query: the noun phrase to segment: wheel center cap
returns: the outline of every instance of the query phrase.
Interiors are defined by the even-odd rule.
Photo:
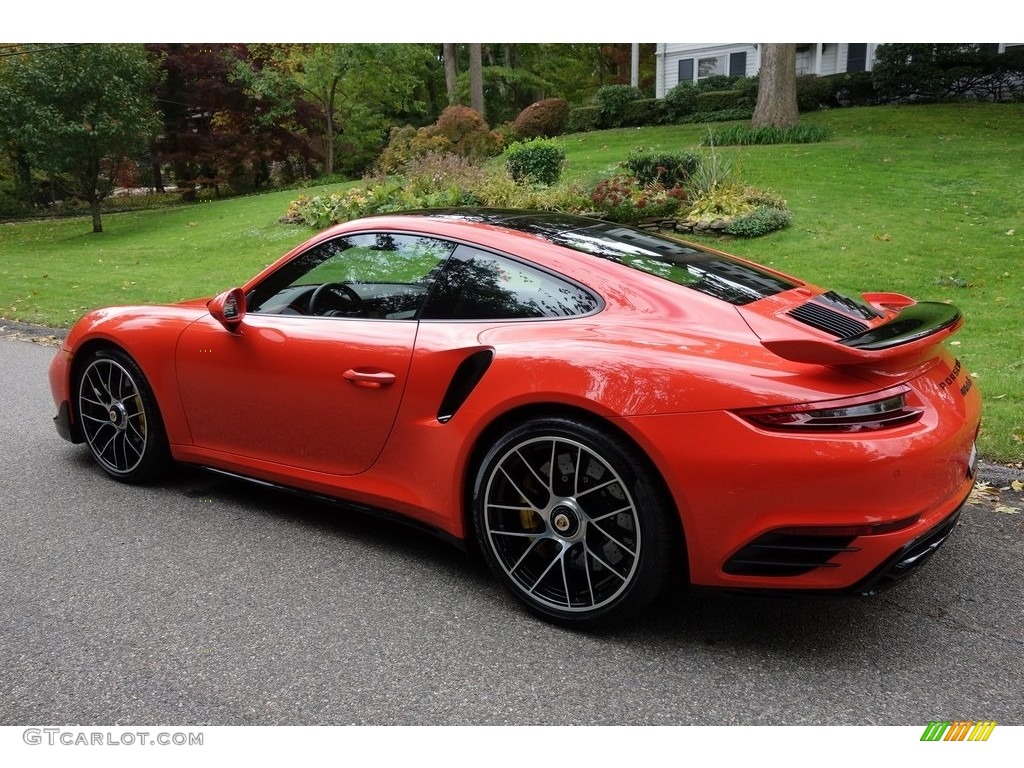
[[[126,419],[126,411],[122,403],[116,403],[111,406],[108,412],[109,420],[115,427],[120,428],[124,426]]]
[[[561,536],[570,537],[574,535],[579,527],[579,518],[576,512],[568,506],[560,505],[553,509],[551,515],[551,523],[553,527]]]

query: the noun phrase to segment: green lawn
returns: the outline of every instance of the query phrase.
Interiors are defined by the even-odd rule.
[[[830,127],[833,137],[828,143],[720,149],[736,158],[746,182],[775,190],[787,199],[793,212],[793,227],[760,239],[707,242],[846,293],[886,290],[958,304],[969,322],[952,343],[982,389],[986,408],[981,453],[991,460],[1023,461],[1024,453],[1024,274],[1017,271],[1024,225],[1024,105],[965,105],[864,108],[808,114],[801,119]],[[210,294],[238,283],[312,233],[309,229],[276,223],[296,194],[295,190],[176,208],[109,215],[104,218],[105,233],[92,235],[87,218],[0,225],[0,317],[66,327],[86,309],[111,303],[160,302]],[[570,178],[589,179],[612,171],[634,146],[683,151],[695,148],[707,130],[699,125],[616,130],[564,137]]]

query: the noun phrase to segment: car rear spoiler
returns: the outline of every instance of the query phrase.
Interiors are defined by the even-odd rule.
[[[956,332],[965,321],[959,310],[953,305],[934,302],[919,302],[899,307],[898,313],[885,322],[855,335],[835,340],[799,338],[762,338],[762,345],[781,358],[797,362],[827,365],[852,365],[882,361],[913,354],[941,342]]]

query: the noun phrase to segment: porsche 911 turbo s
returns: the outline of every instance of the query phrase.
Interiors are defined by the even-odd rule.
[[[643,609],[671,583],[737,590],[870,593],[896,582],[925,563],[949,535],[972,485],[981,400],[969,374],[943,343],[964,321],[955,307],[882,292],[851,298],[719,251],[605,221],[543,212],[466,209],[376,216],[337,225],[295,248],[244,285],[216,296],[169,305],[105,308],[87,313],[72,329],[49,369],[58,433],[86,446],[99,466],[114,479],[135,484],[154,480],[174,461],[396,515],[481,551],[496,578],[530,611],[550,621],[582,627]]]

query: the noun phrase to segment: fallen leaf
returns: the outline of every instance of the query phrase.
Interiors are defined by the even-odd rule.
[[[1005,505],[998,505],[993,509],[997,512],[1005,514],[1013,515],[1020,514],[1021,510],[1016,508]]]
[[[1019,492],[1024,491],[1024,482],[1017,480],[1012,480],[1010,486],[1013,490]]]

